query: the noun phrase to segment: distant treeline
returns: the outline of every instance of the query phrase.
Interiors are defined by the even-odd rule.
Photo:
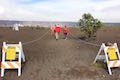
[[[0,20],[0,26],[13,26],[15,24],[20,24],[24,26],[34,26],[45,27],[54,26],[56,24],[60,24],[62,26],[66,25],[71,27],[78,26],[78,22],[57,22],[43,21],[14,21],[4,20]]]
[[[103,22],[104,26],[113,27],[113,26],[120,27],[120,23],[104,23]]]
[[[18,21],[4,20],[0,20],[0,27],[9,27],[14,25],[15,24],[20,24],[24,26],[32,26],[45,27],[54,26],[56,24],[60,24],[62,26],[66,25],[70,27],[72,27],[79,26],[78,22],[58,22],[44,21]],[[104,26],[120,26],[120,23],[103,23]]]

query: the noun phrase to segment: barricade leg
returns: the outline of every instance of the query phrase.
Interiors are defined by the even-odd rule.
[[[21,76],[21,68],[18,68],[18,76]]]
[[[23,62],[25,62],[25,56],[23,50],[21,54]]]
[[[5,76],[4,75],[4,73],[5,69],[3,68],[1,68],[1,77]]]
[[[108,67],[109,74],[112,75],[112,73],[110,67]]]

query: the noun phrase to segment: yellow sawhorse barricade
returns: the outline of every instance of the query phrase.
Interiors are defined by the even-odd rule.
[[[115,43],[111,46],[106,46],[103,42],[96,57],[93,63],[96,63],[97,60],[105,60],[103,61],[108,63],[107,64],[108,70],[110,75],[112,75],[112,73],[111,68],[118,67],[120,67],[120,56],[118,47],[116,43]],[[103,50],[104,52],[103,56],[102,54],[101,56]]]
[[[21,74],[21,61],[23,60],[24,63],[25,61],[25,56],[23,52],[22,44],[20,41],[19,44],[6,44],[6,42],[3,42],[2,52],[2,56],[1,69],[1,77],[5,76],[4,75],[5,69],[18,69],[18,76],[22,75]]]

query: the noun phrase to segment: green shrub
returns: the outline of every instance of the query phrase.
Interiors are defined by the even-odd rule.
[[[82,19],[79,20],[79,24],[81,31],[85,33],[85,37],[89,39],[90,38],[95,36],[96,34],[94,33],[96,33],[98,29],[102,27],[102,24],[100,20],[99,22],[99,20],[94,18],[91,14],[87,13],[86,13],[82,15]]]

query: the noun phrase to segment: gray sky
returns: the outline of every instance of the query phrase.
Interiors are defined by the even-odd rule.
[[[19,20],[36,21],[75,21],[77,22],[81,17],[83,13],[91,13],[94,17],[99,19],[104,22],[120,22],[120,0],[0,0],[0,20]]]

